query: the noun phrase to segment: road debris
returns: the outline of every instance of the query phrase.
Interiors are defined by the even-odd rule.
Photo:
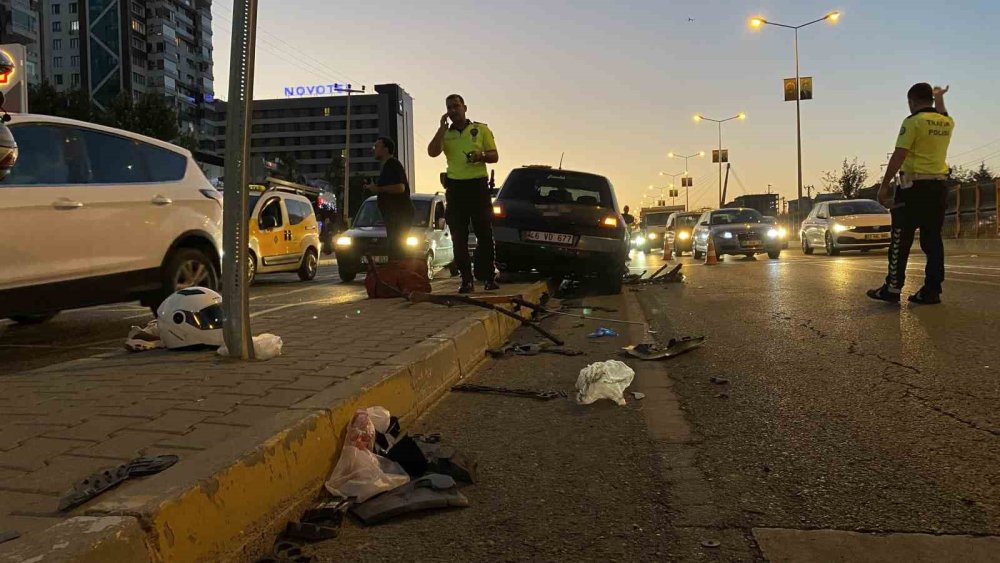
[[[566,393],[559,391],[538,391],[525,389],[469,384],[460,384],[452,387],[450,391],[457,392],[462,392],[492,394],[503,395],[547,401],[559,398],[566,398]]]
[[[634,378],[635,372],[627,365],[617,360],[610,360],[592,364],[582,369],[579,374],[576,385],[578,391],[577,402],[586,405],[601,399],[609,399],[622,406],[627,405],[623,394]]]
[[[729,380],[725,378],[718,377],[712,376],[709,381],[714,384],[719,385],[725,385],[729,383]]]
[[[592,333],[587,336],[590,338],[615,337],[619,335],[616,331],[605,327],[599,327]]]
[[[705,342],[705,337],[683,337],[678,339],[671,339],[666,348],[662,348],[658,345],[654,343],[645,343],[624,347],[621,352],[630,356],[649,361],[673,358],[700,347]]]
[[[140,352],[165,347],[160,337],[159,328],[156,319],[152,319],[145,327],[132,326],[124,343],[125,348],[132,352]]]
[[[721,392],[716,395],[715,398],[724,399],[728,399],[731,395],[727,392]]]
[[[272,359],[281,355],[283,344],[281,337],[269,333],[265,333],[257,336],[254,336],[252,340],[254,349],[254,359],[263,361]],[[228,357],[229,353],[226,346],[222,345],[217,352],[220,356]]]
[[[433,295],[428,293],[414,292],[403,296],[412,303],[432,303],[451,307],[451,306],[464,304],[492,310],[516,320],[523,326],[531,327],[558,346],[563,346],[565,342],[543,328],[537,323],[531,319],[522,317],[516,313],[497,305],[499,303],[511,303],[528,307],[534,311],[549,312],[540,305],[528,302],[518,295],[510,296],[484,296],[475,298],[462,295]]]
[[[337,537],[339,533],[338,527],[318,523],[300,522],[289,522],[287,525],[283,535],[287,538],[309,542],[317,542],[332,539]]]
[[[64,512],[82,504],[117,486],[126,480],[131,478],[152,475],[163,471],[177,463],[179,459],[177,455],[161,455],[157,456],[136,458],[125,464],[99,471],[82,480],[75,483],[70,491],[65,494],[59,501],[58,510]]]
[[[721,546],[720,542],[716,540],[708,539],[710,540],[703,540],[701,543],[702,546],[706,548],[717,548]]]
[[[643,393],[639,392],[631,392],[635,400],[641,400],[645,398],[647,396]]]
[[[446,445],[426,444],[420,448],[427,457],[428,464],[427,473],[447,475],[459,482],[474,484],[478,479],[478,461],[476,457],[467,455],[457,451],[454,447]]]
[[[536,342],[538,343],[520,344],[514,344],[508,343],[498,348],[488,349],[487,354],[494,358],[502,358],[510,355],[533,356],[542,353],[548,353],[569,356],[574,356],[583,355],[583,352],[575,349],[562,346],[554,346],[550,343],[546,342]]]
[[[17,531],[13,530],[9,530],[7,531],[0,531],[0,544],[19,538],[21,534]]]
[[[366,409],[357,409],[348,428],[346,440],[337,463],[325,485],[326,490],[337,497],[354,498],[362,502],[382,492],[390,490],[407,483],[410,477],[398,463],[375,453],[374,449],[377,431],[384,434],[390,426],[390,412],[382,407],[373,407]]]
[[[661,274],[670,264],[665,264],[650,277],[644,279],[640,277],[625,276],[624,285],[637,286],[655,284],[678,283],[683,282],[685,278],[681,271],[683,264],[678,264],[672,268],[668,273]]]
[[[469,500],[457,490],[455,481],[451,476],[436,474],[429,474],[355,506],[350,509],[351,513],[366,525],[373,525],[404,514],[437,508],[458,507],[469,507]]]

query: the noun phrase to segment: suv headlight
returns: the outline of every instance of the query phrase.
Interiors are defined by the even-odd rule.
[[[731,232],[727,231],[726,231],[722,233],[721,234],[722,238],[727,239],[731,239],[733,238],[733,234]]]
[[[841,233],[850,230],[851,227],[835,223],[834,225],[833,223],[832,230],[836,233]]]
[[[775,229],[768,229],[767,234],[768,238],[773,239],[777,238],[779,236],[779,232]]]
[[[405,241],[405,244],[410,247],[414,247],[418,246],[419,241],[417,237],[413,236],[409,236]]]
[[[685,240],[689,239],[691,235],[686,231],[682,231],[678,234],[678,238],[681,240]]]
[[[345,236],[341,236],[336,241],[336,246],[341,247],[347,247],[351,246],[352,242],[352,238]]]

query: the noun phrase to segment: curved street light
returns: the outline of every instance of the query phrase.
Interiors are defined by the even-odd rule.
[[[688,161],[690,158],[701,157],[705,157],[705,151],[698,151],[700,152],[690,155],[678,155],[672,152],[668,153],[668,158],[682,158],[685,162],[685,170],[684,175],[688,177]],[[689,204],[690,186],[686,187],[685,205],[686,211],[690,211]]]
[[[741,112],[736,115],[725,119],[714,119],[699,113],[694,115],[694,121],[699,122],[702,120],[710,121],[718,124],[719,138],[719,156],[718,160],[719,168],[719,184],[718,189],[719,205],[720,209],[724,204],[722,190],[722,124],[732,120],[745,120],[747,116],[745,112]]]

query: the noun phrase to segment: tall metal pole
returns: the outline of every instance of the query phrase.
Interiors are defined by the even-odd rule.
[[[797,194],[799,202],[797,206],[796,217],[796,222],[801,223],[801,213],[803,182],[802,175],[802,151],[801,128],[801,120],[800,109],[801,93],[799,71],[798,29],[799,28],[795,28],[794,33],[795,60],[796,98],[796,118],[797,140]]]
[[[685,212],[690,211],[689,203],[690,187],[690,183],[686,188]],[[688,178],[688,158],[690,157],[685,157],[685,170],[683,178]],[[681,181],[684,183],[684,180]]]
[[[348,84],[347,91],[347,101],[345,146],[344,171],[344,191],[343,204],[344,222],[345,228],[350,228],[349,208],[350,168],[350,146],[351,124],[351,99],[352,87]]]
[[[719,136],[718,167],[718,173],[719,181],[718,190],[719,208],[723,208],[724,204],[722,200],[722,122],[718,121]]]
[[[231,356],[246,360],[254,358],[248,311],[249,290],[247,282],[248,250],[248,187],[250,180],[249,164],[257,13],[257,0],[236,0],[234,4],[226,137],[223,210],[223,304],[226,316],[223,329],[224,339]]]

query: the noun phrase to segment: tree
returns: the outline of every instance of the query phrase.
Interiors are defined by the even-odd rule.
[[[854,198],[859,190],[864,187],[869,175],[869,171],[864,163],[859,163],[856,156],[850,162],[845,157],[840,171],[827,171],[823,173],[822,179],[825,191],[832,193],[838,192],[843,194],[845,198],[850,199]]]
[[[199,139],[197,135],[192,132],[187,131],[180,134],[177,138],[172,141],[175,145],[188,149],[189,151],[194,152],[199,149]]]
[[[975,183],[989,183],[994,181],[994,174],[985,164],[985,162],[981,162],[980,166],[972,175],[971,180]]]
[[[133,131],[161,140],[169,142],[176,140],[180,137],[177,111],[169,104],[164,96],[150,93],[142,96],[135,105],[135,114],[139,121]]]
[[[89,99],[86,93],[79,89],[62,92],[57,91],[51,83],[45,81],[36,85],[29,85],[28,93],[29,99],[29,108],[32,113],[75,119],[83,121],[91,121],[95,118]]]
[[[950,176],[953,182],[964,185],[965,184],[973,183],[973,171],[960,166],[955,166],[951,168]]]

